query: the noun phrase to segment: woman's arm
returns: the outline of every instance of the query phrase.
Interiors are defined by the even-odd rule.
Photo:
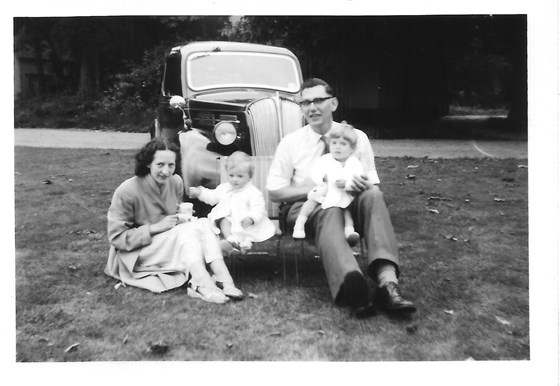
[[[167,216],[157,223],[139,225],[136,220],[137,211],[135,195],[131,190],[138,187],[130,187],[127,185],[121,185],[114,193],[107,216],[108,222],[108,237],[109,241],[116,249],[128,251],[134,250],[150,244],[154,235],[158,234],[170,229],[177,224],[178,218],[177,214]]]
[[[144,225],[138,226],[135,221],[135,207],[133,197],[126,192],[121,185],[115,192],[112,199],[110,207],[107,214],[108,224],[107,232],[109,241],[116,249],[130,251],[151,243],[151,236],[149,225]]]

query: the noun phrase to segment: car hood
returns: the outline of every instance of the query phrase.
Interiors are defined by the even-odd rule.
[[[272,90],[268,92],[267,91],[243,90],[239,90],[235,91],[225,91],[207,93],[195,95],[191,99],[202,102],[219,103],[224,103],[241,106],[244,106],[256,100],[274,96],[276,92]],[[286,96],[282,92],[281,95]]]

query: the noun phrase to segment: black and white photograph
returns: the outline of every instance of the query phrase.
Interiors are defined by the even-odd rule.
[[[16,384],[203,382],[235,384],[335,384],[360,383],[455,385],[559,385],[559,370],[559,118],[559,1],[475,1],[468,4],[398,1],[383,6],[360,0],[303,2],[172,2],[161,5],[123,1],[84,5],[64,1],[49,7],[25,0],[6,16],[5,50],[14,53],[8,66],[7,116],[14,118],[4,154],[11,184],[5,203],[8,270],[2,293],[7,313],[2,360]]]

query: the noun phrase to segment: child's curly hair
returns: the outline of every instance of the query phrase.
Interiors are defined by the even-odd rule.
[[[233,168],[240,168],[248,171],[249,177],[252,178],[254,173],[255,166],[252,160],[251,156],[250,156],[244,152],[240,151],[236,151],[227,158],[226,165],[226,170],[228,171]]]
[[[353,127],[349,124],[345,123],[341,123],[341,124],[334,127],[330,130],[328,134],[329,140],[333,138],[337,138],[337,139],[341,138],[349,142],[352,149],[356,150],[357,142],[357,135]]]

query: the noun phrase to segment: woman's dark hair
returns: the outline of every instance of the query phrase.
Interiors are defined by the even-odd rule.
[[[136,163],[135,166],[135,175],[140,177],[148,175],[150,171],[148,167],[153,161],[156,151],[161,150],[169,150],[174,152],[176,156],[176,164],[174,174],[178,174],[181,175],[181,156],[179,146],[175,143],[162,138],[154,138],[141,148],[135,156]]]

